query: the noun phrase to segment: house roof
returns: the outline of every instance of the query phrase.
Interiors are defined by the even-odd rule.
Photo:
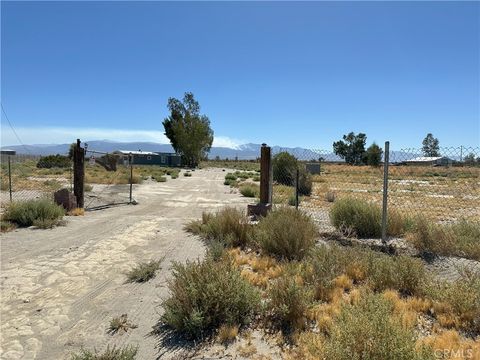
[[[437,157],[418,157],[411,159],[405,161],[407,162],[428,162],[435,161],[446,158],[447,157],[439,156]]]
[[[122,150],[118,150],[119,153],[126,155],[130,154],[135,155],[158,155],[158,154],[153,152],[147,151],[140,151]]]

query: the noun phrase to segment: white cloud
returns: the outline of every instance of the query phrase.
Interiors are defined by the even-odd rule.
[[[108,140],[122,142],[132,142],[145,141],[165,144],[169,142],[168,138],[164,135],[162,131],[119,129],[93,128],[76,128],[54,127],[42,127],[38,128],[28,127],[19,127],[15,129],[21,141],[25,144],[53,144],[70,143],[74,141],[78,138],[83,141],[100,140]],[[1,146],[16,145],[20,144],[12,130],[8,127],[2,125],[1,130]],[[224,136],[215,136],[213,146],[236,148],[243,143],[241,141]]]

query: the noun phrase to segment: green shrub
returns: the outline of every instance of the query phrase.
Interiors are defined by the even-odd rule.
[[[1,232],[6,232],[14,230],[16,226],[11,222],[2,220],[0,221],[1,225]]]
[[[476,260],[480,260],[480,223],[471,221],[463,220],[451,225],[441,225],[433,223],[422,217],[418,217],[415,221],[413,228],[408,235],[408,239],[421,254],[430,253],[448,256],[458,256]]]
[[[382,213],[381,208],[377,205],[363,200],[352,198],[342,198],[334,203],[330,210],[330,218],[334,227],[341,231],[345,229],[350,232],[352,231],[360,238],[376,238],[381,237],[381,229]],[[397,212],[391,212],[388,214],[387,235],[396,236],[403,234],[405,227],[405,221]]]
[[[87,192],[91,192],[93,190],[93,186],[89,184],[84,184],[84,191]]]
[[[291,274],[286,274],[277,279],[269,289],[269,296],[270,300],[269,307],[271,313],[275,320],[279,321],[282,326],[288,328],[304,328],[306,321],[306,313],[313,300],[312,291],[303,285],[297,278]]]
[[[308,173],[305,167],[299,167],[298,191],[300,195],[310,196],[312,191],[312,178],[310,173]]]
[[[45,156],[40,158],[36,165],[37,168],[68,168],[72,166],[72,163],[68,156],[65,156],[57,154],[58,155],[51,155]]]
[[[8,205],[3,216],[3,220],[14,223],[20,227],[28,227],[33,225],[43,227],[52,227],[60,222],[65,213],[63,207],[57,205],[51,201],[44,199],[39,200],[32,200],[21,202],[14,202]]]
[[[176,331],[192,338],[199,338],[210,333],[222,325],[243,325],[248,323],[260,305],[260,296],[256,289],[245,280],[237,269],[229,262],[216,262],[208,258],[204,262],[196,261],[188,262],[184,265],[179,263],[173,263],[173,279],[169,281],[169,289],[172,296],[163,303],[165,311],[161,320]]]
[[[250,241],[252,229],[244,212],[234,208],[227,207],[214,214],[207,213],[203,213],[201,221],[192,222],[186,225],[185,230],[200,235],[209,242],[216,241],[220,242],[226,246],[245,246]]]
[[[287,207],[283,207],[271,212],[266,217],[261,219],[256,227],[255,238],[262,250],[269,254],[290,260],[295,259],[302,259],[307,252],[314,246],[317,229],[311,218],[303,212]]]
[[[260,182],[261,179],[260,176],[255,175],[252,179],[253,179],[254,182]]]
[[[72,360],[134,360],[138,351],[138,348],[133,346],[129,346],[121,348],[116,348],[115,346],[111,348],[108,346],[104,353],[100,353],[96,351],[93,352],[89,350],[82,349],[79,354],[72,354]]]
[[[280,152],[274,156],[272,160],[272,164],[273,180],[281,184],[289,186],[293,186],[295,182],[296,173],[297,167],[297,159],[292,155],[287,152]]]
[[[155,277],[157,271],[160,267],[161,260],[150,260],[152,261],[140,263],[128,272],[127,276],[128,282],[137,282],[141,283],[146,282]]]
[[[363,359],[376,360],[383,360],[387,359],[396,360],[433,359],[433,355],[429,353],[419,354],[415,348],[414,333],[410,330],[404,329],[400,323],[392,317],[393,305],[379,295],[364,293],[357,304],[344,304],[339,315],[333,324],[330,334],[325,343],[324,350],[326,359],[347,360],[359,360]]]
[[[164,176],[159,176],[155,177],[155,180],[158,182],[166,182],[167,180],[168,179]]]
[[[259,186],[254,184],[244,184],[239,187],[239,189],[241,194],[246,197],[258,197],[259,195]]]
[[[227,173],[225,176],[225,180],[233,180],[233,181],[237,180],[237,176],[235,174],[231,173]]]

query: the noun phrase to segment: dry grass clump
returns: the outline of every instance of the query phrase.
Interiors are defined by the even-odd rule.
[[[346,290],[359,283],[366,283],[373,291],[382,291],[388,289],[395,289],[402,293],[411,295],[421,292],[423,283],[426,277],[424,266],[420,260],[404,256],[391,256],[370,250],[358,248],[345,248],[338,246],[319,246],[314,249],[307,259],[304,274],[306,281],[314,285],[316,299],[331,302],[334,289],[339,288]]]
[[[150,261],[137,264],[133,269],[128,272],[127,277],[128,282],[136,282],[141,283],[146,282],[155,277],[157,271],[160,267],[161,260],[152,260]]]
[[[239,246],[243,247],[250,241],[252,229],[244,212],[231,207],[227,207],[214,214],[204,213],[203,212],[201,221],[195,221],[190,223],[185,226],[185,230],[200,235],[207,241],[217,241],[222,243],[226,246]]]
[[[464,270],[461,277],[452,282],[442,281],[433,281],[429,283],[424,287],[425,297],[433,301],[434,314],[442,326],[447,327],[454,327],[469,330],[476,332],[480,332],[480,273]]]
[[[346,197],[335,201],[330,210],[330,218],[333,225],[339,230],[347,228],[353,231],[360,238],[377,238],[381,237],[381,227],[382,213],[381,209],[378,205],[359,199]],[[406,221],[396,212],[391,212],[388,214],[387,231],[388,235],[395,236],[403,235],[406,225]]]
[[[480,260],[480,223],[471,221],[463,220],[457,223],[450,225],[439,225],[431,222],[424,217],[418,217],[412,230],[407,237],[416,249],[422,253],[430,253],[448,256],[459,256],[476,260]]]
[[[243,278],[231,262],[226,261],[216,262],[208,258],[202,262],[198,261],[188,262],[184,265],[179,263],[173,263],[173,278],[168,285],[171,295],[163,304],[165,311],[162,317],[162,321],[176,331],[192,338],[200,338],[222,325],[240,325],[247,324],[260,305],[260,296],[257,290]]]
[[[13,223],[9,221],[0,220],[1,232],[8,232],[14,230],[16,227],[17,226]]]
[[[476,359],[480,358],[480,342],[475,340],[462,338],[456,330],[447,330],[442,332],[439,334],[435,334],[419,340],[418,342],[418,346],[425,346],[433,349],[436,358],[447,359]]]
[[[50,228],[61,223],[62,218],[65,213],[63,207],[57,205],[51,201],[44,199],[38,200],[31,200],[20,202],[14,202],[7,205],[5,212],[2,216],[2,220],[11,222],[20,227],[28,227],[33,225],[42,228]]]
[[[71,210],[66,214],[69,216],[84,216],[85,212],[84,208],[75,208]]]
[[[290,260],[297,259],[302,259],[313,246],[315,242],[315,238],[317,234],[317,229],[312,219],[304,213],[291,208],[283,207],[269,213],[266,217],[261,219],[255,231],[255,240],[264,252],[271,255]]]
[[[112,347],[112,348],[108,347],[103,353],[97,352],[96,350],[92,352],[91,350],[82,349],[79,354],[72,354],[72,360],[134,360],[138,351],[138,347],[130,346],[120,348]]]
[[[107,332],[113,335],[119,332],[126,332],[130,329],[138,328],[137,327],[137,325],[131,323],[128,319],[128,315],[126,314],[122,314],[122,315],[118,317],[114,317],[110,322],[109,327]]]
[[[218,333],[218,341],[223,344],[227,344],[235,340],[238,334],[239,328],[237,325],[223,325],[219,328]]]

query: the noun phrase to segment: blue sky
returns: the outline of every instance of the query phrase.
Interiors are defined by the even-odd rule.
[[[393,148],[419,147],[426,132],[433,132],[443,146],[478,146],[480,141],[479,2],[190,2],[2,2],[1,101],[23,143],[52,143],[69,142],[79,136],[83,139],[140,140],[166,142],[161,122],[167,114],[167,97],[182,97],[185,91],[192,91],[211,120],[216,145],[233,145],[248,142],[330,149],[333,142],[349,131],[366,132],[369,142],[390,140]],[[18,143],[2,114],[2,146]]]

